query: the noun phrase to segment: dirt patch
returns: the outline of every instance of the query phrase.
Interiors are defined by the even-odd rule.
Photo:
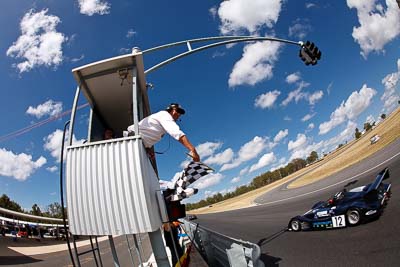
[[[340,157],[336,157],[328,161],[323,165],[298,179],[289,185],[288,188],[294,188],[303,186],[327,177],[352,165],[355,164],[368,157],[385,147],[400,137],[400,109],[398,109],[376,127],[358,139],[346,145]],[[371,145],[370,138],[377,134],[380,136],[379,141]]]
[[[254,200],[258,197],[272,189],[292,180],[295,180],[289,185],[289,189],[303,186],[327,177],[352,165],[357,163],[385,147],[400,137],[400,107],[389,116],[376,127],[362,136],[358,140],[354,140],[331,153],[321,160],[303,169],[269,185],[257,189],[234,198],[223,201],[204,208],[189,211],[188,213],[195,214],[202,214],[220,212],[250,207],[255,205]],[[371,145],[370,138],[377,134],[380,136],[379,141]],[[300,175],[301,177],[297,179]]]

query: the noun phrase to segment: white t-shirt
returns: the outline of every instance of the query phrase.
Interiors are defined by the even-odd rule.
[[[143,119],[139,123],[139,131],[143,141],[145,147],[150,148],[156,143],[161,140],[162,136],[166,133],[170,134],[174,139],[178,140],[185,135],[180,129],[174,120],[171,114],[164,110],[153,114]],[[128,132],[134,132],[134,125],[128,126]]]

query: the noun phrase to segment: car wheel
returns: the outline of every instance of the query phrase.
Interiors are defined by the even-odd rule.
[[[290,226],[290,227],[292,230],[298,232],[296,231],[301,231],[301,222],[297,219],[293,219],[292,221],[291,219]]]
[[[358,225],[361,221],[361,215],[358,209],[350,208],[346,213],[346,218],[349,225],[352,226]]]

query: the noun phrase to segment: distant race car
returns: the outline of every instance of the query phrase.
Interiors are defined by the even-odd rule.
[[[305,214],[294,217],[289,221],[288,230],[292,231],[296,231],[318,229],[337,228],[357,225],[363,222],[380,216],[391,194],[391,184],[382,183],[383,180],[389,178],[389,170],[386,168],[379,172],[374,182],[366,185],[354,188],[348,191],[346,187],[356,183],[357,180],[351,182],[346,185],[343,190],[337,193],[327,201],[321,201],[317,203],[308,211]]]
[[[193,220],[197,219],[197,216],[193,214],[188,214],[186,217],[187,220]]]
[[[380,136],[376,134],[374,136],[370,138],[370,141],[371,145],[377,143],[380,138]]]

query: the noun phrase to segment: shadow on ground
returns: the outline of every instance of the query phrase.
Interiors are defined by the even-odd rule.
[[[0,265],[11,265],[28,264],[42,261],[37,259],[22,255],[17,255],[19,256],[1,256],[0,259]]]
[[[265,265],[266,266],[279,266],[279,262],[283,259],[281,258],[272,256],[265,253],[263,253],[260,255],[260,259]],[[284,228],[279,231],[269,236],[263,238],[258,241],[257,244],[260,248],[264,245],[267,244],[277,238],[281,236],[286,232],[287,232],[287,228]]]

